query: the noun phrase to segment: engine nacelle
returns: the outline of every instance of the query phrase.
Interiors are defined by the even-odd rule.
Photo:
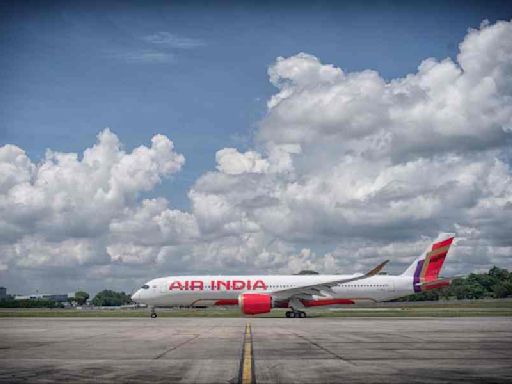
[[[261,293],[245,293],[238,296],[238,303],[241,310],[244,314],[252,315],[270,312],[272,307],[272,298],[270,295]]]

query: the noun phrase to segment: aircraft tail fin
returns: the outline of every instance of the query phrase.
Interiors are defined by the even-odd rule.
[[[443,265],[448,252],[455,236],[453,233],[441,233],[436,239],[404,272],[401,276],[409,276],[413,278],[413,283],[415,292],[419,292],[423,290],[433,289],[439,287],[435,283],[439,276],[439,273]],[[424,284],[429,282],[433,284]]]

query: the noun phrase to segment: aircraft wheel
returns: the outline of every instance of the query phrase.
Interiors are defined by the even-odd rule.
[[[291,312],[289,311],[288,310],[285,314],[286,317],[289,318],[290,318]]]
[[[302,311],[300,312],[299,313],[299,317],[302,318],[306,318],[306,313]]]
[[[291,312],[290,313],[290,318],[294,318],[298,316],[296,316],[297,314],[293,311]]]
[[[157,314],[155,313],[151,313],[150,317],[152,318],[156,318],[157,316]]]

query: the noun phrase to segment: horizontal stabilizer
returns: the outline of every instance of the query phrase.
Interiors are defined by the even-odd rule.
[[[451,283],[454,279],[462,277],[463,276],[455,276],[451,277],[438,279],[431,281],[422,282],[417,284],[418,285],[425,287],[442,283]]]
[[[420,282],[415,284],[415,287],[422,291],[430,290],[447,286],[449,286],[454,279],[461,277],[462,276],[454,276],[452,277],[444,278],[428,281]]]

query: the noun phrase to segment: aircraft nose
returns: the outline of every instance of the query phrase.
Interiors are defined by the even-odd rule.
[[[131,297],[132,301],[137,302],[140,298],[140,290],[137,290]]]

